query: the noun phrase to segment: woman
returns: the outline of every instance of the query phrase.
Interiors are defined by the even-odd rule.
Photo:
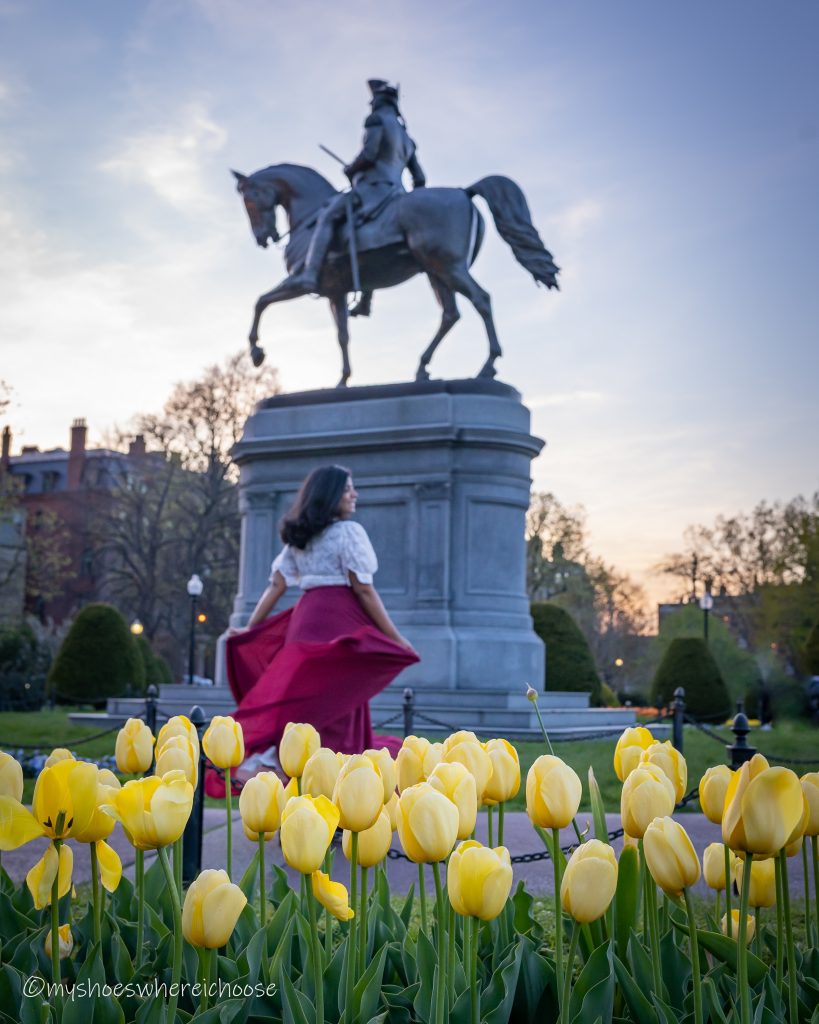
[[[228,677],[239,707],[233,716],[242,724],[246,750],[250,755],[277,744],[288,721],[309,721],[320,733],[323,745],[348,754],[374,746],[368,700],[383,689],[404,668],[420,660],[409,642],[401,636],[390,618],[372,582],[378,561],[364,528],[352,520],[358,498],[348,469],[329,465],[313,471],[304,482],[293,507],[282,520],[280,534],[285,547],[273,562],[269,585],[260,598],[244,630],[234,630],[227,644]],[[299,585],[304,592],[294,608],[268,618],[288,586]]]

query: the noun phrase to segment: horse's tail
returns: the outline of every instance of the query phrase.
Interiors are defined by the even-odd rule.
[[[498,232],[511,248],[516,259],[534,277],[535,281],[545,284],[548,288],[559,288],[556,276],[559,270],[553,260],[551,253],[545,248],[537,231],[532,222],[530,212],[523,192],[515,182],[505,176],[490,175],[467,187],[465,191],[471,196],[480,195],[487,203],[494,219]]]

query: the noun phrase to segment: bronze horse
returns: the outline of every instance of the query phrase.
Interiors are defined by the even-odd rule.
[[[442,311],[441,325],[420,360],[415,379],[429,379],[427,367],[439,343],[459,319],[455,293],[466,295],[484,321],[489,343],[489,356],[478,376],[495,377],[494,362],[502,354],[492,317],[490,296],[468,272],[479,251],[484,235],[484,220],[471,199],[480,195],[487,203],[501,237],[509,244],[517,261],[547,288],[557,288],[557,267],[534,227],[523,192],[511,179],[493,174],[466,188],[423,188],[395,197],[377,220],[356,229],[360,286],[365,293],[399,284],[419,273],[426,273]],[[256,241],[262,248],[280,239],[276,224],[276,207],[281,206],[289,219],[289,238],[284,255],[288,274],[293,274],[303,265],[318,210],[337,191],[315,169],[280,163],[247,176],[234,171]],[[350,376],[347,294],[354,289],[346,226],[325,261],[319,283],[319,294],[329,300],[342,353],[342,375],[338,386],[345,386]],[[249,338],[252,361],[258,367],[264,359],[264,350],[257,344],[260,317],[268,305],[305,294],[289,277],[257,300]]]

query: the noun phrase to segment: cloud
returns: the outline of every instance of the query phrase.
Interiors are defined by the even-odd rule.
[[[196,214],[213,206],[215,197],[207,185],[203,166],[208,159],[223,149],[227,140],[227,131],[213,119],[202,104],[191,103],[177,113],[172,122],[159,130],[140,133],[125,137],[120,144],[118,153],[102,162],[100,168],[127,181],[140,183],[150,188],[158,197],[181,213]]]
[[[596,403],[604,400],[605,396],[601,392],[590,390],[575,390],[569,392],[538,396],[526,399],[527,405],[534,409],[552,406],[560,406],[579,403]]]
[[[574,202],[561,210],[550,218],[550,226],[567,240],[576,240],[583,236],[589,228],[599,223],[603,215],[603,205],[599,200],[589,197]]]

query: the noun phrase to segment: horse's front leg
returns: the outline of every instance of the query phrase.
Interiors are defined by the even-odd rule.
[[[291,278],[287,278],[272,290],[260,296],[255,305],[253,321],[249,335],[250,353],[254,366],[259,367],[264,360],[265,356],[263,348],[258,345],[258,336],[260,320],[263,313],[270,304],[291,299],[304,293],[292,285]]]
[[[348,353],[349,338],[347,298],[346,294],[340,294],[329,298],[332,313],[337,329],[338,340],[342,354],[342,375],[336,387],[345,387],[351,374],[351,370]]]

